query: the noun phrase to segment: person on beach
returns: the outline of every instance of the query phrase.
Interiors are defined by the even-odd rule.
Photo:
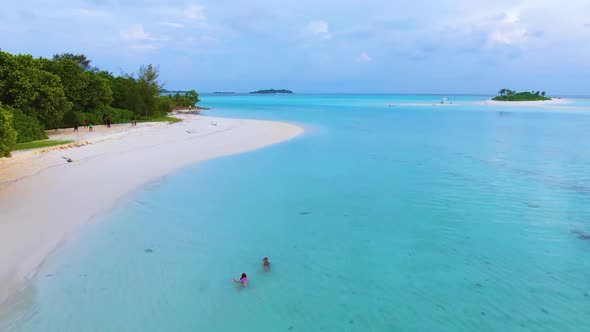
[[[79,121],[75,121],[74,128],[74,132],[78,132],[79,124],[80,124]]]
[[[103,114],[102,121],[103,119],[103,123],[106,128],[107,125],[107,115],[105,114]]]
[[[264,257],[263,260],[263,269],[266,271],[270,270],[270,263],[268,257]]]
[[[89,124],[89,120],[87,119],[85,119],[84,124],[84,128],[88,128]]]
[[[110,128],[111,126],[111,120],[109,116],[106,117],[106,122],[107,128]]]
[[[90,121],[88,125],[89,131],[90,132],[94,131],[93,130],[93,123]]]
[[[247,275],[246,273],[242,273],[241,278],[239,280],[233,279],[233,282],[236,283],[240,283],[241,287],[246,287],[248,284],[248,280]]]

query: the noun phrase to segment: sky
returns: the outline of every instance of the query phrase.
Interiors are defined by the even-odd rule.
[[[493,94],[503,87],[518,90],[545,90],[549,94],[590,95],[590,0],[555,1],[551,0],[417,0],[411,1],[377,0],[352,1],[208,0],[197,1],[107,0],[35,1],[23,0],[3,3],[0,13],[0,48],[11,53],[27,53],[39,57],[50,57],[54,54],[68,52],[85,54],[96,67],[115,73],[133,73],[143,64],[159,65],[161,78],[167,89],[195,89],[200,92],[226,91],[245,92],[268,88],[284,88],[303,93],[449,93]]]

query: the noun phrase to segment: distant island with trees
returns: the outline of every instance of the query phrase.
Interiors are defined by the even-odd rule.
[[[249,93],[251,94],[290,94],[294,93],[290,90],[282,89],[263,89],[265,90],[260,90],[252,92]]]
[[[504,88],[498,91],[499,96],[495,96],[492,100],[501,101],[540,101],[551,100],[551,98],[546,96],[545,91],[541,91],[521,92],[517,93],[516,91]]]

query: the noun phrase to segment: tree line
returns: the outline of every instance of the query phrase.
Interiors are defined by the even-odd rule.
[[[504,96],[512,96],[516,94],[517,93],[516,91],[505,88],[503,88],[498,91],[498,94],[503,97]],[[530,93],[534,95],[545,97],[546,96],[546,92],[544,91],[531,91]]]
[[[71,127],[77,122],[83,123],[86,119],[96,124],[100,123],[105,115],[109,117],[113,123],[129,122],[133,119],[147,119],[164,115],[176,108],[183,108],[194,105],[199,102],[199,94],[193,90],[181,94],[161,96],[163,85],[159,80],[159,67],[151,65],[141,65],[136,74],[123,74],[119,75],[91,66],[91,61],[85,55],[68,53],[54,55],[52,59],[42,58],[35,58],[31,55],[21,54],[14,55],[0,50],[0,157],[9,156],[11,147],[16,143],[26,142],[48,138],[44,130]]]

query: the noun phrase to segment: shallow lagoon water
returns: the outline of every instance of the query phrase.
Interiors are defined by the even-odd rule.
[[[192,166],[150,184],[89,225],[47,260],[30,287],[1,314],[0,328],[13,331],[526,331],[584,331],[590,329],[590,113],[545,109],[493,108],[468,104],[450,107],[386,107],[396,103],[438,102],[441,96],[390,96],[313,95],[307,96],[203,96],[203,105],[214,107],[208,115],[292,121],[306,127],[306,134],[291,141],[253,152],[217,159]],[[244,271],[249,274],[250,286],[242,290],[230,281]],[[271,272],[262,272],[262,257],[271,258]],[[458,102],[476,100],[482,97],[454,97]]]

